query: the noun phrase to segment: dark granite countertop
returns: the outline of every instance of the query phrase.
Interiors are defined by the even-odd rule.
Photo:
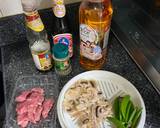
[[[109,44],[108,47],[108,53],[107,62],[103,69],[104,70],[110,71],[119,74],[130,81],[138,90],[142,96],[144,100],[146,107],[147,116],[146,119],[145,128],[159,128],[160,126],[160,103],[159,96],[152,86],[129,56],[125,50],[111,33]],[[11,35],[13,36],[11,42],[6,46],[1,47],[2,58],[3,78],[4,86],[5,90],[6,110],[8,107],[8,105],[16,82],[18,78],[22,76],[35,75],[50,75],[55,74],[54,70],[52,69],[51,71],[44,73],[46,72],[40,72],[35,68],[30,52],[28,45],[28,43],[25,37],[23,32],[22,36],[16,37],[14,37],[19,35]],[[56,77],[59,81],[59,89],[61,90],[65,83],[73,77],[78,74],[85,71],[79,66],[79,40],[78,33],[74,32],[77,30],[77,23],[78,25],[77,21],[72,27],[73,34],[74,38],[74,56],[72,59],[72,66],[73,70],[71,74],[65,77]],[[77,14],[78,7],[74,5],[70,9],[74,14],[74,18],[71,13],[70,18],[73,18],[73,19],[77,17],[76,12]],[[17,23],[19,19],[18,17],[17,17],[13,19],[15,19]],[[48,25],[52,23],[47,22],[48,18],[45,23]],[[0,42],[2,42],[3,39],[0,38]],[[11,25],[6,25],[7,28]],[[10,37],[6,36],[5,39],[6,39]],[[61,127],[58,124],[57,128]],[[24,16],[20,16],[20,19],[22,18]],[[49,26],[47,29],[49,33]],[[45,14],[43,17],[47,17]],[[23,30],[25,28],[22,28],[22,32]],[[44,13],[46,14],[46,10]],[[71,24],[74,22],[70,23]]]

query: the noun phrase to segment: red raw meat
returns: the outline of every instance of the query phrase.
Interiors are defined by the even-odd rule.
[[[28,120],[33,123],[36,124],[35,115],[34,113],[30,112],[28,112],[27,116],[28,114]]]
[[[27,101],[30,101],[31,103],[35,103],[39,105],[43,105],[42,104],[44,100],[44,96],[41,94],[36,92],[32,92],[30,96],[28,97]]]
[[[37,88],[39,87],[26,91],[22,92],[17,98],[16,96],[16,101],[18,102],[16,107],[17,117],[17,121],[19,126],[23,128],[27,127],[28,123],[31,122],[35,124],[40,120],[41,116],[44,118],[46,118],[54,103],[52,99],[45,99],[44,96],[44,90],[41,88]]]
[[[36,112],[36,110],[38,106],[37,102],[31,102],[30,105],[27,106],[28,110],[28,112],[35,114]]]
[[[43,96],[44,92],[44,89],[40,88],[41,87],[38,87],[31,89],[32,92],[36,92],[42,94]]]
[[[24,102],[17,104],[16,109],[17,114],[20,115],[25,113],[29,110],[27,110],[28,103],[27,102]]]
[[[36,110],[38,106],[38,103],[37,105],[30,107],[28,105],[28,112],[31,113],[35,114],[36,112]]]
[[[29,122],[28,117],[26,113],[19,115],[17,117],[18,126],[19,125],[23,128],[25,128],[27,126],[28,122]]]
[[[52,99],[46,99],[43,103],[43,109],[42,114],[43,118],[45,118],[49,115],[48,114],[52,107],[54,102],[53,101]]]
[[[39,121],[40,119],[43,108],[42,106],[38,106],[36,110],[35,117],[35,121]]]
[[[15,101],[17,102],[21,102],[25,101],[27,97],[31,92],[32,91],[26,91],[22,92],[19,96],[16,97]]]

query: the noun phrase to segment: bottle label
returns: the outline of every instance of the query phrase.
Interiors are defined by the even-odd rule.
[[[63,4],[59,5],[61,4],[58,4],[54,6],[53,11],[56,17],[61,18],[65,16],[66,12],[65,6]]]
[[[83,24],[81,24],[80,27],[80,40],[81,38],[80,42],[81,40],[80,45],[80,54],[87,58],[91,60],[97,60],[102,58],[102,48],[100,47],[98,34],[94,29],[87,25]]]
[[[39,13],[38,15],[38,11],[36,11],[29,13],[25,13],[26,17],[25,20],[26,18],[26,25],[33,30],[39,32],[43,30],[44,28],[44,26],[41,19]]]
[[[54,60],[56,70],[59,71],[64,71],[68,69],[70,65],[70,63],[69,59],[65,59],[67,60],[61,61]]]
[[[53,36],[53,43],[55,44],[60,43],[64,44],[68,46],[69,56],[72,57],[73,55],[73,45],[72,34],[68,33],[63,33],[65,34],[60,34]]]
[[[44,71],[50,69],[52,66],[51,58],[52,58],[51,54],[49,50],[44,51],[46,52],[39,53],[37,54],[32,51],[33,60],[34,60],[36,66],[39,70],[43,70]]]

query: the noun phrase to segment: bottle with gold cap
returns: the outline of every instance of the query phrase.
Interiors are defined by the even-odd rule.
[[[53,7],[54,21],[53,20],[54,25],[52,33],[53,43],[54,45],[58,43],[61,43],[67,45],[69,49],[68,48],[69,52],[69,56],[72,57],[73,55],[73,43],[71,31],[70,31],[67,17],[66,12],[65,3],[64,5],[64,0],[52,0],[53,2]]]
[[[50,44],[47,37],[47,34],[44,27],[43,23],[37,10],[38,5],[39,7],[39,2],[36,0],[22,0],[22,5],[25,16],[26,29],[26,33],[28,41],[29,41],[29,45],[32,55],[36,68],[41,71],[45,71],[51,69],[52,65],[52,58],[50,50]]]

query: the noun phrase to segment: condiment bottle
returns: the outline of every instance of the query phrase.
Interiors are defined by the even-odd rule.
[[[39,14],[37,10],[38,5],[39,5],[37,0],[22,0],[22,5],[24,12],[25,16],[26,30],[27,40],[29,41],[29,45],[32,55],[36,68],[41,71],[45,71],[51,69],[52,67],[52,58],[50,50],[50,44],[48,40],[46,30],[45,32],[44,26],[41,19]]]
[[[68,46],[69,50],[69,56],[72,57],[73,55],[73,46],[72,35],[69,28],[67,19],[66,14],[66,9],[64,4],[64,0],[53,0],[53,7],[54,21],[53,20],[54,25],[52,35],[53,40],[53,44],[62,43]]]
[[[71,72],[72,68],[71,69],[70,59],[69,55],[68,46],[61,43],[57,43],[57,45],[56,43],[52,49],[52,55],[54,60],[54,64],[55,72],[60,75],[67,75]]]
[[[80,22],[79,20],[80,26],[80,65],[86,69],[88,70],[97,69],[101,69],[104,64],[106,60],[107,47],[109,34],[111,21],[112,17],[113,10],[112,8],[111,1],[109,0],[83,0],[80,6],[79,11],[79,16]]]

